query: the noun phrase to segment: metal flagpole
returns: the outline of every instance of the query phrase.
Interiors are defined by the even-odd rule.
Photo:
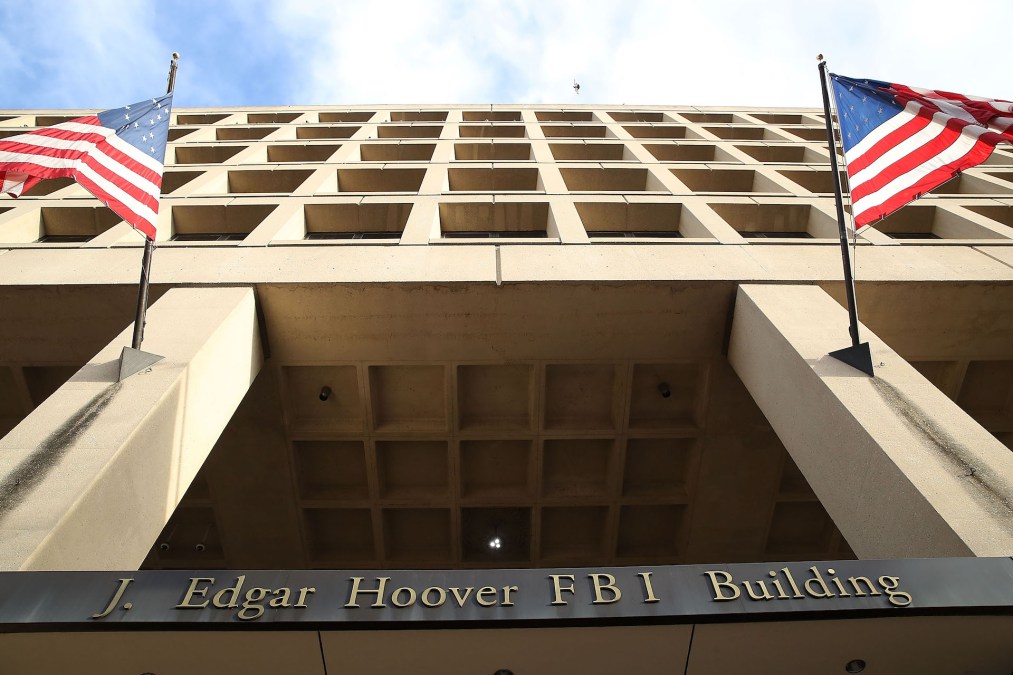
[[[120,381],[162,359],[163,357],[141,351],[146,318],[149,290],[151,263],[155,246],[154,239],[145,236],[145,245],[142,259],[136,312],[131,347],[129,352],[126,347],[121,354],[119,378]],[[167,94],[173,93],[178,64],[179,54],[174,52],[171,58],[167,82]]]
[[[841,183],[837,160],[837,145],[833,129],[826,72],[827,65],[821,53],[818,58],[826,127],[829,144],[831,169],[836,201],[836,209],[844,271],[844,277],[850,324],[849,330],[852,342],[850,347],[830,352],[829,355],[869,375],[874,376],[871,354],[869,344],[860,342],[855,287],[852,272],[845,218]]]

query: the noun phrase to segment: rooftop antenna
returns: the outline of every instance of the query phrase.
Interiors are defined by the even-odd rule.
[[[573,85],[573,89],[578,96],[580,92],[580,84],[576,81],[578,80],[574,79]]]

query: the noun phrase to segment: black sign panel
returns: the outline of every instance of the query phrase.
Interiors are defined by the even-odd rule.
[[[239,629],[252,626],[282,628],[352,628],[370,625],[439,624],[478,626],[555,622],[569,624],[676,623],[810,617],[897,616],[907,613],[1013,613],[1013,561],[1009,558],[960,558],[914,560],[813,562],[605,568],[429,571],[225,571],[25,572],[0,574],[0,631],[200,628]]]

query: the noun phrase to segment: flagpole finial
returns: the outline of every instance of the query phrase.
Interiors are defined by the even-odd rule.
[[[169,69],[167,81],[167,94],[172,94],[174,90],[175,77],[178,66],[178,61],[180,57],[179,53],[174,51],[172,54]]]

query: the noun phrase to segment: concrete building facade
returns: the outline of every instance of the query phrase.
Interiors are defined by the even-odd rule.
[[[117,383],[119,349],[129,345],[143,239],[76,184],[54,180],[0,206],[0,565],[10,584],[32,572],[91,571],[221,571],[229,580],[264,570],[450,570],[448,579],[511,570],[589,570],[700,565],[707,592],[721,595],[719,565],[758,563],[771,580],[785,563],[968,559],[1011,562],[1013,541],[1013,151],[1006,150],[857,236],[854,257],[863,338],[871,343],[876,375],[871,379],[826,355],[849,344],[828,147],[821,110],[639,106],[449,106],[176,110],[168,148],[144,349],[166,359]],[[20,627],[0,616],[0,672],[50,672],[211,672],[242,662],[246,672],[330,673],[459,672],[808,673],[867,672],[1008,673],[1013,666],[1013,604],[1001,599],[987,610],[972,602],[898,617],[813,611],[775,620],[560,616],[557,623],[459,626],[455,618],[413,631],[398,622],[345,632],[326,622],[277,632],[167,630],[166,620],[134,633],[67,625]],[[2,137],[79,116],[63,110],[0,112]],[[607,604],[606,577],[594,577],[593,597]],[[200,603],[198,585],[180,603]]]

